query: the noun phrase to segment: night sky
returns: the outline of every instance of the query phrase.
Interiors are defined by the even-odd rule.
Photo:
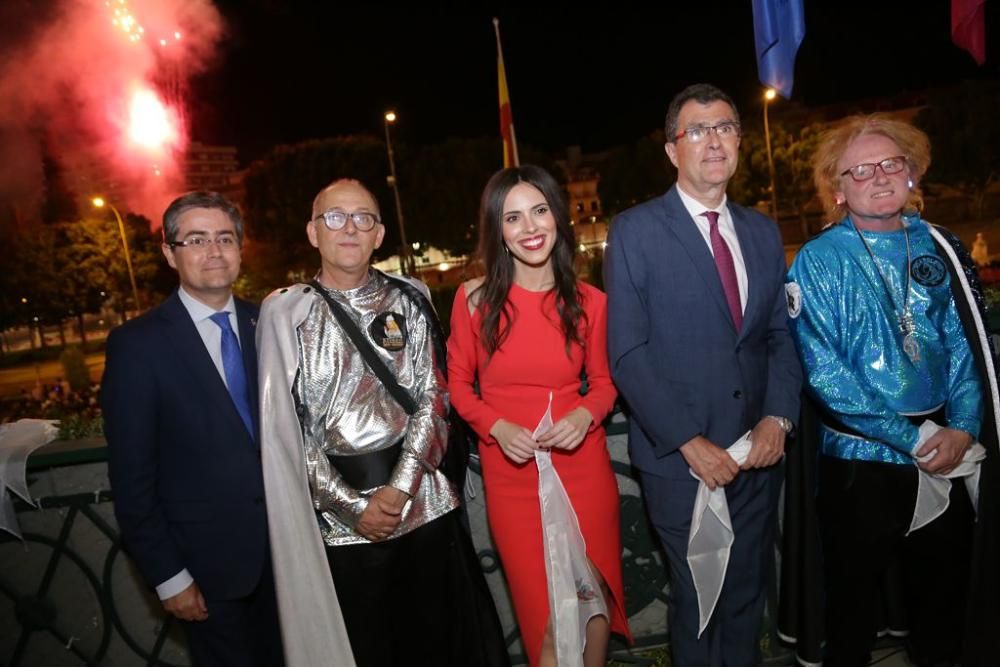
[[[354,133],[381,134],[383,110],[393,107],[401,117],[394,131],[400,142],[434,142],[450,137],[494,136],[498,131],[495,44],[491,17],[499,17],[518,141],[554,151],[579,143],[587,152],[634,140],[660,126],[668,99],[689,82],[711,81],[729,91],[747,115],[760,106],[750,0],[730,2],[652,3],[640,8],[623,3],[600,3],[590,10],[582,3],[540,8],[505,4],[409,3],[398,7],[387,3],[303,2],[276,0],[217,0],[228,27],[216,64],[194,82],[191,96],[193,137],[210,143],[237,144],[243,162],[259,157],[275,144]],[[950,40],[950,3],[946,0],[890,2],[823,2],[805,0],[806,35],[798,57],[793,100],[810,106],[924,89],[970,78],[1000,78],[1000,37],[996,2],[987,2],[987,66],[979,67]]]

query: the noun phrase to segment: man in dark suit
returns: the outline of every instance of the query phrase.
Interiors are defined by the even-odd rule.
[[[609,350],[613,377],[631,411],[630,457],[639,472],[649,511],[668,556],[671,571],[670,628],[674,665],[758,665],[758,638],[767,582],[773,574],[774,517],[781,480],[780,465],[785,439],[798,415],[801,369],[787,328],[784,290],[785,260],[780,233],[774,222],[756,211],[726,202],[726,187],[736,168],[740,136],[739,116],[729,96],[713,86],[698,84],[685,89],[672,100],[666,116],[666,152],[678,172],[677,184],[664,195],[621,213],[612,224],[605,260],[609,310]],[[699,638],[699,606],[686,552],[698,480],[712,489],[724,486],[735,536],[720,597],[710,621]],[[749,430],[752,445],[745,461],[739,466],[726,450]]]
[[[195,666],[274,666],[282,663],[279,631],[270,562],[260,454],[256,436],[258,422],[255,329],[258,308],[231,295],[240,268],[243,225],[238,210],[218,193],[193,192],[174,200],[163,214],[163,252],[169,265],[178,272],[181,287],[159,306],[114,330],[108,338],[102,398],[115,510],[125,547],[148,583],[154,587],[166,611],[183,621]]]

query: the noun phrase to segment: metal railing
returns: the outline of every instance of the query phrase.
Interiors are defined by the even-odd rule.
[[[22,542],[0,533],[0,565],[24,557],[33,560],[27,575],[37,580],[10,582],[11,567],[0,569],[0,601],[5,597],[13,610],[14,624],[0,620],[0,663],[14,667],[29,665],[146,665],[152,667],[184,667],[188,664],[178,623],[163,612],[159,602],[141,581],[121,549],[120,538],[111,513],[112,494],[107,488],[92,492],[42,497],[37,508],[20,501],[15,504],[24,526],[36,512],[51,514],[44,532],[28,526]],[[665,608],[669,584],[665,557],[648,521],[634,472],[626,461],[614,460],[612,466],[622,488],[621,517],[626,613],[629,619],[653,604]],[[500,609],[506,605],[508,647],[513,664],[526,663],[517,626],[513,623],[499,560],[486,530],[475,528],[478,556]],[[68,466],[103,463],[103,446],[72,453],[33,456],[29,470],[36,477]],[[665,609],[655,631],[642,633],[631,651],[621,642],[612,641],[611,661],[627,664],[653,664],[650,660],[632,654],[638,648],[662,645],[667,641]],[[761,641],[766,664],[790,664],[790,653],[781,647],[770,621]],[[76,577],[76,598],[56,600],[54,588],[61,572],[63,579]],[[470,514],[478,514],[480,523],[486,520],[483,512],[473,511],[473,503],[482,503],[481,474],[478,457],[473,457],[469,467],[478,489],[478,498],[470,501]],[[148,615],[146,631],[137,631],[125,618]],[[624,435],[626,424],[620,421],[609,424],[608,437]],[[36,661],[45,653],[62,655],[58,663]],[[70,535],[81,532],[86,535],[82,546],[75,544]],[[82,623],[82,609],[92,609],[90,621]],[[767,601],[771,609],[776,598],[776,589]],[[132,597],[123,608],[121,597],[126,593]],[[56,527],[55,514],[61,518]]]

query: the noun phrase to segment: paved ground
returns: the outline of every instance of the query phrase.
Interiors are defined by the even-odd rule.
[[[623,652],[609,660],[608,667],[631,667],[637,665],[648,667],[671,667],[668,648],[664,646],[650,647]],[[891,647],[877,650],[873,652],[870,665],[881,667],[912,667],[902,647]],[[787,663],[788,667],[799,667],[799,663],[790,658]],[[771,666],[779,663],[770,662]]]

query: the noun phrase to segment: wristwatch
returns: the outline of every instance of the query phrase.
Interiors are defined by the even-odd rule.
[[[778,423],[780,427],[786,435],[791,433],[793,429],[793,423],[788,418],[780,416],[768,415],[767,414],[767,418],[774,420]]]

